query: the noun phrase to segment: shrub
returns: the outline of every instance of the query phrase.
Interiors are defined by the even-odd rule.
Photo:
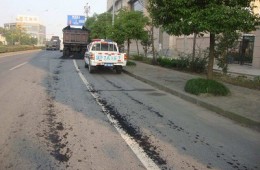
[[[158,64],[163,67],[174,68],[180,70],[188,70],[193,71],[199,73],[204,72],[206,68],[207,62],[207,58],[203,57],[196,57],[192,63],[191,57],[185,56],[187,57],[180,57],[176,59],[172,58],[167,58],[159,57],[157,60]]]
[[[26,45],[17,45],[13,46],[0,46],[0,53],[10,52],[23,51],[28,50],[39,49],[42,47],[38,47]]]
[[[199,78],[195,79],[188,80],[185,86],[185,91],[190,93],[193,94],[197,95],[201,94],[206,93],[212,94],[216,96],[225,96],[229,94],[230,92],[228,88],[224,85],[214,80],[205,79]]]
[[[136,55],[132,55],[133,60],[139,61],[143,61],[144,60],[144,56],[143,55],[139,55],[135,54]]]
[[[160,57],[157,59],[158,64],[163,67],[169,67],[167,68],[174,67],[173,64],[174,63],[173,59],[168,58],[164,58]]]
[[[127,61],[127,66],[136,66],[136,63],[132,61],[127,60],[129,61]]]
[[[256,76],[255,78],[254,76],[254,82],[259,83],[260,83],[260,76]]]
[[[190,61],[190,66],[189,66],[191,71],[198,72],[196,73],[201,73],[205,71],[206,70],[207,62],[207,58],[203,57],[204,58],[198,57],[197,57],[193,60],[195,61]]]
[[[175,59],[176,61],[176,68],[180,70],[185,70],[186,69],[187,70],[189,66],[189,62],[190,64],[189,59],[190,58],[183,57],[179,57],[181,58]]]
[[[253,77],[255,78],[253,79],[246,77],[248,76],[239,75],[241,76],[236,76],[228,74],[223,74],[214,72],[214,79],[231,84],[238,86],[244,87],[257,90],[260,90],[260,76]]]

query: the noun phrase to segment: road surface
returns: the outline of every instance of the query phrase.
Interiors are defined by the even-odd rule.
[[[260,137],[259,133],[236,124],[231,121],[205,109],[162,91],[156,89],[125,74],[117,74],[110,70],[100,70],[91,75],[84,67],[83,60],[61,59],[62,52],[54,51],[37,51],[19,54],[14,54],[7,56],[0,55],[0,169],[107,169],[189,169],[193,170],[206,169],[219,169],[256,170],[260,168]]]

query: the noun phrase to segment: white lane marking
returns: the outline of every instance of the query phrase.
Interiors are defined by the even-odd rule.
[[[22,63],[8,70],[10,70],[11,71],[20,67],[28,63],[29,62],[26,62]]]
[[[102,109],[106,114],[109,120],[114,126],[118,132],[125,141],[135,154],[145,167],[146,169],[153,170],[160,170],[160,169],[155,163],[145,152],[139,145],[139,144],[132,139],[120,126],[118,122],[118,121],[111,117],[109,112],[104,106],[102,103],[100,103],[98,99],[100,97],[95,93],[93,93],[93,89],[90,85],[86,78],[85,78],[81,72],[78,68],[77,64],[75,60],[73,60],[74,65],[78,74],[83,82],[86,86],[91,94],[95,99],[98,104],[102,107]]]

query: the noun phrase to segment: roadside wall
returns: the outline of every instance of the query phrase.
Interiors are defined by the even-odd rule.
[[[175,48],[178,53],[185,53],[187,54],[192,53],[193,45],[193,41],[194,35],[190,35],[188,36],[184,36],[176,37],[176,41]],[[197,37],[196,40],[196,51],[202,51],[208,48],[209,46],[209,35],[205,35],[202,37]]]

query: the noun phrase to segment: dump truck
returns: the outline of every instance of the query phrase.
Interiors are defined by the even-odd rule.
[[[46,50],[60,50],[60,42],[61,42],[59,38],[59,36],[52,36],[50,41],[46,41]]]
[[[68,27],[63,28],[63,57],[69,57],[73,55],[75,56],[79,56],[79,58],[83,58],[87,47],[88,42],[89,34],[90,31],[85,27],[84,26],[81,28],[75,28],[70,26],[66,26]]]

